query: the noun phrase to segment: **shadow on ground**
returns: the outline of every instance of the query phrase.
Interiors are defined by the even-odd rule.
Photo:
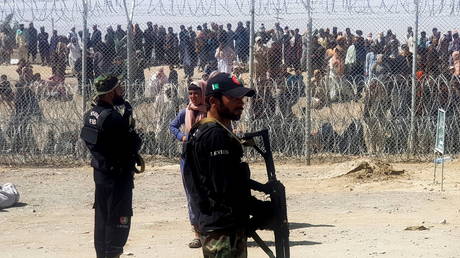
[[[290,222],[289,225],[289,229],[291,230],[304,228],[317,227],[335,227],[334,225],[324,224],[316,224],[302,223]]]
[[[27,203],[19,202],[14,205],[10,207],[5,208],[1,209],[0,207],[0,212],[8,212],[8,209],[19,207],[23,207],[28,205]]]
[[[304,228],[315,227],[335,227],[334,225],[324,224],[318,224],[302,223],[292,222],[290,223],[289,224],[289,229],[292,230]],[[321,242],[309,241],[289,241],[291,247],[294,246],[300,246],[315,245],[322,244]],[[248,241],[248,247],[258,247],[258,244],[254,241]],[[264,241],[267,246],[275,246],[275,245],[274,241]]]
[[[27,203],[19,202],[17,203],[13,206],[11,207],[24,207],[28,205]]]
[[[301,246],[316,245],[323,244],[320,242],[313,241],[309,241],[303,240],[305,241],[290,241],[289,244],[290,247],[297,246]],[[250,247],[259,247],[259,245],[254,241],[248,241],[247,246]],[[264,241],[267,246],[275,246],[275,242],[273,241]]]

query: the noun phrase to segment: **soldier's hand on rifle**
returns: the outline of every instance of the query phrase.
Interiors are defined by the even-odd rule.
[[[268,194],[272,193],[275,188],[275,184],[276,185],[278,181],[270,181],[264,184],[263,185],[262,191],[266,194]]]
[[[136,165],[140,167],[140,169],[135,168],[135,173],[141,173],[145,171],[145,163],[143,159],[140,155],[136,155],[135,157],[135,161]]]
[[[264,184],[258,182],[251,179],[250,178],[249,184],[250,188],[257,191],[262,192],[266,194],[270,194],[274,191],[276,183],[280,181],[270,181]]]

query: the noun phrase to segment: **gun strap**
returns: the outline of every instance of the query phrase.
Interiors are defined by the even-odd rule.
[[[251,236],[254,240],[261,248],[269,257],[270,258],[276,258],[274,254],[271,250],[266,244],[255,231],[254,231],[250,233],[250,238]]]
[[[241,145],[242,143],[242,142],[240,138],[235,134],[226,126],[224,125],[216,119],[214,118],[204,118],[198,122],[200,125],[208,123],[216,123],[226,130],[230,135],[232,137],[237,140]]]

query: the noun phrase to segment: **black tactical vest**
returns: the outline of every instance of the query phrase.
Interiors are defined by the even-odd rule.
[[[108,107],[98,106],[97,105],[84,114],[84,125],[81,131],[80,137],[84,140],[86,144],[92,155],[91,165],[95,170],[108,173],[112,172],[115,168],[115,164],[102,155],[101,151],[103,142],[101,140],[101,135],[103,134],[103,130],[102,126],[106,118],[110,116],[114,112],[118,112],[112,108]]]

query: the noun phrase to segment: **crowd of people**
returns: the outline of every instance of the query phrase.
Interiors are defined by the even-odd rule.
[[[135,81],[145,81],[143,70],[147,67],[159,65],[182,67],[186,77],[191,78],[194,73],[194,68],[198,66],[203,71],[205,66],[209,66],[208,74],[219,67],[231,72],[233,60],[237,57],[243,62],[247,62],[249,51],[249,27],[243,28],[241,22],[233,33],[230,23],[227,27],[228,31],[223,30],[223,27],[213,23],[209,30],[206,23],[198,27],[195,32],[191,26],[187,29],[182,25],[178,34],[174,32],[172,27],[165,28],[148,22],[146,30],[141,30],[138,24],[134,25],[132,31],[132,45],[135,56],[133,73]],[[10,64],[12,57],[32,63],[38,63],[52,67],[52,75],[63,79],[65,73],[65,68],[69,67],[72,73],[76,75],[81,75],[81,67],[83,32],[72,28],[67,35],[58,34],[57,30],[52,30],[51,39],[43,26],[39,33],[32,22],[27,29],[22,23],[14,29],[8,24],[3,24],[0,34],[0,64]],[[127,33],[120,24],[115,31],[110,25],[104,35],[95,24],[91,33],[88,30],[86,42],[88,57],[88,81],[91,81],[99,75],[109,73],[126,76],[127,40]],[[39,53],[40,59],[36,58]],[[232,35],[227,36],[231,31]]]
[[[450,83],[451,91],[439,86],[443,94],[460,94],[460,39],[458,30],[442,32],[434,27],[430,35],[422,31],[414,45],[414,30],[409,26],[406,34],[397,36],[391,31],[364,34],[361,30],[353,31],[347,27],[343,32],[333,27],[316,29],[312,32],[311,51],[313,108],[321,108],[336,101],[355,100],[367,93],[367,103],[374,99],[381,99],[380,103],[391,101],[389,96],[378,96],[380,86],[371,83],[374,78],[384,82],[388,78],[400,78],[411,80],[413,52],[417,48],[417,79],[444,76]],[[43,94],[69,99],[67,89],[64,85],[65,78],[74,75],[82,82],[82,52],[87,51],[87,82],[90,86],[94,79],[103,74],[110,74],[127,79],[127,33],[120,24],[114,29],[109,25],[104,34],[96,24],[87,33],[86,43],[87,49],[83,50],[83,32],[72,27],[66,36],[53,30],[50,36],[44,27],[37,30],[31,22],[27,28],[23,25],[11,26],[5,22],[0,27],[0,64],[17,63],[18,83],[15,89],[4,74],[0,80],[0,99],[17,110],[37,117],[41,117],[38,102]],[[246,80],[244,73],[248,72],[250,37],[250,23],[239,22],[234,30],[232,24],[220,25],[216,23],[205,23],[196,27],[181,25],[178,33],[172,28],[147,22],[145,30],[138,24],[133,25],[131,37],[133,46],[132,78],[134,82],[127,92],[129,99],[150,99],[154,102],[160,99],[180,98],[180,81],[187,86],[194,79],[207,77],[215,71],[235,74],[240,80]],[[278,111],[285,117],[293,117],[292,108],[305,93],[305,81],[302,73],[306,71],[307,33],[301,34],[299,30],[275,23],[274,28],[267,28],[262,23],[255,33],[254,62],[255,89],[258,93],[253,102],[251,113],[253,118],[263,118]],[[52,76],[46,79],[34,71],[39,64],[51,67]],[[157,66],[151,78],[146,78],[145,68]],[[407,111],[410,104],[410,93],[401,106]],[[374,108],[370,104],[365,106],[364,116]],[[18,95],[15,100],[14,93],[27,91],[27,94]],[[420,93],[420,102],[427,102]],[[86,87],[88,97],[92,89]],[[174,110],[178,111],[179,105],[174,104]],[[24,90],[28,85],[32,90]]]
[[[411,76],[412,72],[412,61],[414,49],[418,49],[417,76],[428,75],[432,76],[452,74],[460,61],[460,40],[458,31],[441,32],[434,27],[430,36],[422,30],[415,45],[413,38],[415,34],[410,26],[407,33],[398,37],[390,29],[386,33],[380,32],[374,36],[371,32],[366,35],[360,29],[354,32],[348,27],[343,32],[334,27],[314,30],[312,38],[311,49],[312,69],[317,80],[325,78],[331,81],[328,94],[332,99],[341,86],[338,82],[343,79],[357,79],[384,78],[391,75]],[[170,66],[172,70],[178,68],[183,69],[185,79],[190,82],[196,70],[209,74],[214,71],[231,73],[238,69],[247,72],[250,41],[250,22],[239,22],[233,31],[232,24],[220,25],[216,23],[198,25],[195,29],[181,25],[178,34],[172,28],[147,22],[144,31],[139,24],[134,24],[132,30],[132,43],[134,58],[131,64],[134,86],[130,95],[137,96],[149,95],[152,89],[146,89],[145,68],[155,66]],[[51,81],[62,83],[68,66],[81,83],[83,32],[72,27],[66,36],[53,30],[50,37],[43,26],[38,33],[32,22],[27,29],[21,23],[16,29],[7,24],[3,24],[0,33],[0,63],[9,64],[15,50],[19,60],[36,63],[39,55],[41,64],[50,66],[52,70]],[[288,76],[297,70],[301,72],[306,70],[307,33],[301,34],[298,28],[282,27],[276,22],[272,29],[266,29],[263,23],[255,34],[254,59],[255,63],[255,77],[257,82],[286,80]],[[127,32],[118,24],[115,30],[109,25],[104,33],[95,24],[87,34],[87,82],[91,83],[98,75],[109,73],[126,78],[127,74]],[[153,76],[148,82],[155,80]]]
[[[450,75],[460,60],[460,40],[458,31],[442,32],[433,27],[431,36],[423,30],[418,37],[418,42],[414,44],[414,30],[409,26],[406,35],[397,36],[390,30],[373,35],[372,31],[365,35],[360,29],[354,32],[348,27],[342,33],[337,27],[314,30],[312,38],[311,49],[312,68],[317,77],[329,79],[332,83],[330,87],[333,92],[337,80],[353,78],[380,78],[391,75],[411,76],[412,72],[412,61],[414,49],[418,50],[417,75]],[[184,69],[184,79],[190,81],[196,70],[209,74],[213,71],[232,73],[235,69],[247,70],[250,41],[250,23],[239,22],[234,30],[230,22],[225,26],[213,22],[209,25],[205,23],[194,27],[181,25],[178,33],[172,28],[147,22],[145,30],[138,24],[133,25],[131,37],[134,57],[132,64],[132,80],[136,82],[132,94],[139,96],[145,95],[145,68],[155,66],[167,66]],[[72,27],[66,36],[53,29],[50,37],[43,26],[39,32],[31,22],[26,29],[22,23],[13,29],[9,24],[3,24],[0,33],[0,63],[9,63],[16,50],[18,59],[36,64],[39,54],[41,64],[52,67],[52,81],[63,82],[67,66],[81,81],[81,67],[83,32]],[[254,50],[256,82],[286,79],[290,72],[306,71],[307,33],[301,34],[298,28],[294,29],[275,23],[273,28],[267,29],[263,23],[256,32]],[[123,77],[127,75],[126,61],[127,57],[127,32],[118,24],[115,29],[108,25],[105,34],[95,24],[87,34],[86,42],[88,57],[87,81],[91,82],[99,75],[108,73]]]

